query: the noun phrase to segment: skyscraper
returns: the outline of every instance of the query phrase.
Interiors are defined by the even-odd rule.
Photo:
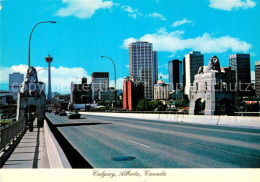
[[[17,99],[17,94],[19,91],[22,85],[22,83],[24,80],[24,75],[19,73],[20,72],[14,72],[13,74],[9,74],[9,91],[12,92],[14,100],[15,99]]]
[[[256,61],[255,64],[255,88],[256,96],[260,96],[260,61]]]
[[[129,59],[130,77],[144,82],[144,97],[147,99],[153,99],[153,94],[154,96],[153,89],[154,85],[157,81],[158,77],[157,52],[153,51],[153,47],[152,43],[137,41],[138,42],[134,42],[129,45]]]
[[[109,73],[107,72],[93,72],[92,75],[92,99],[93,101],[102,99],[100,98],[102,97],[99,96],[103,94],[105,96],[104,94],[109,93],[107,92],[109,87]]]
[[[182,85],[183,83],[182,66],[182,62],[179,60],[175,59],[173,60],[168,62],[169,79],[169,89],[172,90],[176,90],[176,89],[178,85],[178,89],[180,89],[184,86]]]
[[[231,69],[236,71],[236,83],[251,83],[250,65],[250,54],[234,54],[229,56],[229,65],[231,68]]]
[[[189,97],[190,95],[190,87],[194,80],[194,75],[198,73],[199,66],[200,67],[204,65],[204,58],[203,53],[202,55],[200,51],[191,51],[189,54],[185,55],[185,89],[185,95],[186,93]]]
[[[249,91],[248,87],[251,83],[250,63],[250,54],[234,54],[229,56],[229,65],[233,71],[234,70],[236,72],[236,76],[237,92],[238,95],[241,96],[251,95],[251,92]],[[251,87],[250,88],[251,90]]]

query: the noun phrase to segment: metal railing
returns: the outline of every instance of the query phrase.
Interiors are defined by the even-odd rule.
[[[26,127],[26,121],[24,120],[20,120],[22,121],[14,121],[8,124],[0,124],[0,152],[5,151],[8,147],[9,146],[13,145],[14,143],[19,137],[22,134]]]

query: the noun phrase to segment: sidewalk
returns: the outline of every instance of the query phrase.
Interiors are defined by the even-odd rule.
[[[46,144],[44,134],[44,129],[42,128],[37,128],[36,122],[34,122],[34,131],[32,132],[27,131],[23,137],[20,142],[11,155],[4,165],[3,168],[50,168],[49,161],[47,153]]]

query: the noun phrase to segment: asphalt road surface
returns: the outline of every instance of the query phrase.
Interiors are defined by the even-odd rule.
[[[253,168],[260,167],[260,130],[227,127],[177,123],[178,122],[167,122],[126,118],[119,118],[99,116],[82,115],[80,119],[69,120],[66,116],[59,116],[48,113],[46,115],[51,121],[81,155],[95,168]]]

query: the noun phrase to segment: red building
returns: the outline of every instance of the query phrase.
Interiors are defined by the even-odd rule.
[[[129,111],[135,110],[135,108],[137,105],[139,100],[144,98],[144,86],[143,82],[138,82],[133,80],[128,77],[127,76],[124,80],[123,89],[123,108]]]

